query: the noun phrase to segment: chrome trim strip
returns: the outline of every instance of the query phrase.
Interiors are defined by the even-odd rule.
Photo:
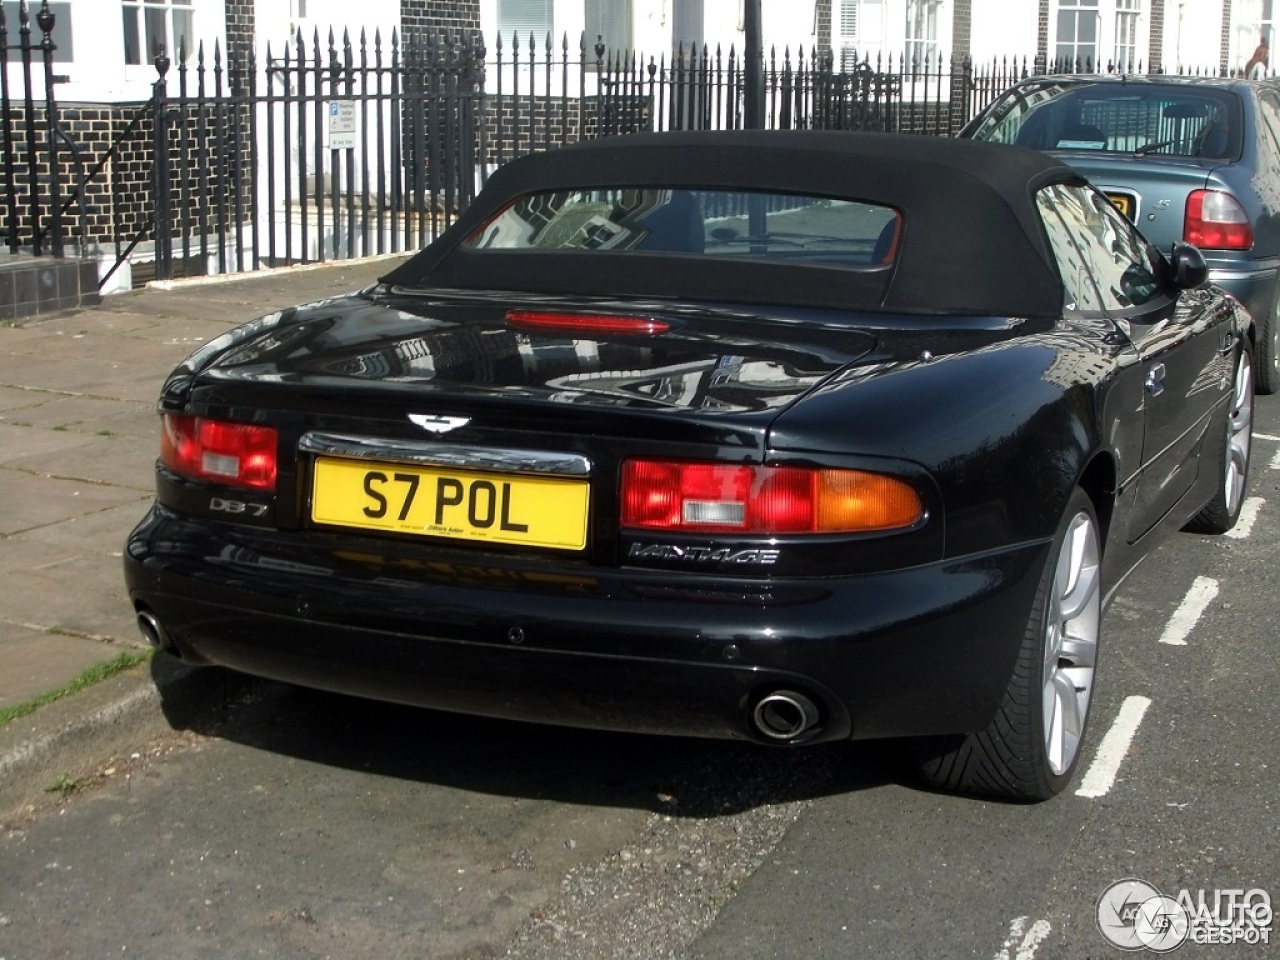
[[[307,432],[299,441],[298,448],[301,453],[472,470],[572,477],[590,477],[591,463],[586,456],[524,449],[496,448],[443,444],[318,432]]]

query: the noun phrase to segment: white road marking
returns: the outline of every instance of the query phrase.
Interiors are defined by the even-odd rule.
[[[1271,435],[1259,433],[1254,433],[1253,436],[1256,439],[1278,442],[1280,442],[1280,436]]]
[[[1205,577],[1197,577],[1181,603],[1169,620],[1159,642],[1170,645],[1186,645],[1187,638],[1209,605],[1218,595],[1219,585],[1216,580]]]
[[[1008,935],[1002,945],[1000,950],[992,960],[1011,960],[1011,951],[1023,936],[1029,917],[1024,916],[1015,918],[1011,921]]]
[[[1051,931],[1051,926],[1047,920],[1038,920],[1027,934],[1015,956],[1015,960],[1033,960],[1036,951],[1040,945],[1048,936]]]
[[[1280,450],[1278,450],[1272,459],[1269,465],[1271,470],[1280,470]]]
[[[1246,499],[1242,505],[1237,523],[1231,530],[1226,532],[1223,536],[1234,539],[1246,539],[1250,534],[1259,512],[1266,500],[1255,497]],[[1274,468],[1280,469],[1280,465],[1273,463]],[[1277,460],[1280,460],[1280,453],[1277,453]]]
[[[1114,784],[1120,766],[1151,702],[1149,698],[1141,696],[1130,696],[1124,701],[1114,723],[1099,745],[1095,758],[1076,792],[1077,797],[1096,798],[1106,795]]]
[[[1036,950],[1052,930],[1048,921],[1042,920],[1038,921],[1024,934],[1029,917],[1023,916],[1014,919],[1010,924],[1009,934],[1002,945],[1001,950],[995,955],[994,960],[1033,960]]]

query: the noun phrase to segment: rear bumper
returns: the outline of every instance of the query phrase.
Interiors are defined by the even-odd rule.
[[[1231,262],[1224,264],[1209,260],[1211,281],[1220,286],[1244,305],[1259,326],[1269,321],[1269,315],[1275,306],[1277,271],[1276,266],[1266,266],[1253,269],[1248,264]]]
[[[178,655],[191,662],[220,664],[246,673],[344,693],[465,713],[593,728],[759,740],[747,719],[760,697],[779,688],[803,691],[820,705],[821,722],[797,742],[968,731],[985,726],[1000,702],[1021,643],[1049,544],[1037,541],[990,554],[889,573],[807,580],[761,581],[624,569],[607,571],[439,554],[428,560],[395,545],[355,538],[277,533],[192,522],[156,506],[131,534],[125,553],[125,573],[132,604],[155,615]]]

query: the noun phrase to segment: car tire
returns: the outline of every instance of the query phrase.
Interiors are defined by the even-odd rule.
[[[1251,457],[1254,399],[1254,365],[1248,350],[1242,349],[1236,362],[1232,393],[1228,404],[1224,409],[1224,426],[1219,429],[1216,449],[1211,448],[1211,458],[1205,458],[1205,462],[1218,464],[1218,479],[1214,495],[1183,528],[1193,533],[1223,534],[1235,526],[1243,503]]]
[[[930,785],[951,791],[981,794],[1025,802],[1049,799],[1063,790],[1071,779],[1080,756],[1093,691],[1101,618],[1101,537],[1095,508],[1087,495],[1077,488],[1069,499],[1042,574],[1015,667],[999,708],[987,728],[972,734],[923,738],[915,742],[917,769]]]
[[[1257,331],[1255,348],[1256,360],[1255,389],[1259,395],[1270,395],[1280,389],[1280,285],[1278,285],[1275,300],[1269,315],[1256,320]]]

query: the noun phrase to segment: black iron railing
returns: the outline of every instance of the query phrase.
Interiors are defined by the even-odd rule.
[[[499,37],[487,50],[479,36],[430,33],[295,36],[265,49],[265,57],[224,58],[220,46],[158,57],[152,98],[142,103],[60,107],[54,96],[52,16],[45,2],[33,19],[22,6],[16,39],[0,8],[0,137],[6,158],[0,192],[0,222],[10,251],[97,257],[106,283],[125,262],[139,276],[167,278],[402,252],[419,248],[449,226],[494,168],[516,156],[585,139],[653,130],[740,128],[747,125],[744,63],[736,51],[691,46],[657,57],[607,50],[602,43],[528,36]],[[769,50],[760,65],[762,122],[768,128],[866,130],[950,136],[1005,87],[1036,72],[1092,72],[1094,65],[1009,59],[982,64],[933,57],[859,57]],[[10,65],[23,78],[21,92],[11,89]]]

